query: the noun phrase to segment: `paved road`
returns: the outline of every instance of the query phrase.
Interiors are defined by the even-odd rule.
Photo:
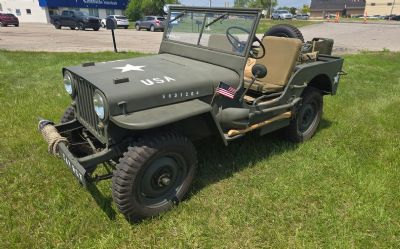
[[[301,30],[306,40],[310,40],[314,37],[323,37],[332,38],[335,40],[334,49],[334,53],[353,53],[361,50],[380,51],[384,49],[388,49],[392,51],[400,51],[400,22],[397,24],[373,24],[351,23],[325,23],[303,27]]]
[[[63,51],[93,52],[100,51],[113,51],[113,47],[111,31],[103,29],[98,31],[88,30],[84,31],[72,30],[68,28],[64,28],[60,30],[55,29],[54,26],[45,24],[22,23],[19,28],[11,27],[0,27],[0,49],[13,50],[46,51],[58,52]],[[119,51],[138,51],[148,53],[157,53],[162,37],[162,32],[156,32],[138,31],[131,29],[127,30],[123,29],[119,29],[115,31]]]
[[[92,31],[80,31],[67,29],[57,30],[52,25],[23,23],[19,28],[9,27],[0,27],[0,49],[15,50],[46,51],[83,51],[87,52],[106,51],[113,51],[112,41],[110,31],[102,29],[98,32]],[[307,41],[315,37],[326,37],[335,39],[334,52],[338,54],[347,53],[352,53],[362,50],[380,51],[385,48],[394,51],[400,51],[400,25],[345,23],[323,23],[304,27],[301,29]],[[118,29],[116,32],[118,49],[121,51],[138,51],[148,53],[157,53],[162,36],[162,32],[153,32]]]

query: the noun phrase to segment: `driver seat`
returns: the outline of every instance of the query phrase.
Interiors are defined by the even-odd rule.
[[[272,36],[267,36],[263,38],[262,42],[265,48],[265,56],[260,59],[255,59],[249,58],[246,65],[244,74],[245,86],[247,88],[249,87],[252,80],[252,75],[251,70],[254,64],[261,64],[267,67],[268,73],[266,77],[262,79],[257,79],[251,87],[250,89],[264,94],[267,93],[273,93],[282,91],[287,84],[292,74],[301,51],[302,42],[298,39]]]
[[[225,51],[230,51],[232,50],[232,46],[229,42],[226,36],[227,35],[219,34],[211,34],[208,41],[208,47]]]

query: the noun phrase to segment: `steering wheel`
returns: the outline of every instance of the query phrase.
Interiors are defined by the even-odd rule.
[[[236,29],[244,32],[250,35],[250,33],[247,29],[237,26],[231,26],[233,27],[229,27],[226,31],[226,35],[229,42],[233,47],[236,51],[242,52],[245,48],[246,46],[246,42],[244,42],[240,41],[238,37],[232,34],[231,30]],[[258,37],[254,36],[252,43],[257,42],[260,44],[257,46],[252,45],[250,52],[250,57],[255,59],[259,59],[265,56],[265,48],[261,41]],[[256,49],[260,48],[261,46],[262,52],[261,56],[256,56],[260,53]]]

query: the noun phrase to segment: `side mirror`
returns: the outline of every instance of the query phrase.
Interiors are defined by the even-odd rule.
[[[252,73],[255,78],[260,78],[260,79],[265,77],[267,74],[267,69],[264,65],[260,64],[255,64],[252,68]]]
[[[117,25],[116,21],[113,19],[109,18],[107,19],[106,20],[106,28],[110,30],[112,30],[116,29]]]

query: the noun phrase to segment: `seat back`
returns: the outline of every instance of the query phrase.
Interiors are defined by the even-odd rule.
[[[256,63],[261,64],[267,67],[268,73],[266,77],[258,81],[267,87],[273,85],[279,87],[284,87],[288,82],[293,72],[295,66],[300,54],[301,50],[302,42],[298,39],[270,36],[265,36],[262,41],[266,51],[266,55],[262,58],[256,60]]]
[[[229,42],[226,35],[222,34],[211,34],[208,41],[208,47],[217,49],[225,51],[232,51],[232,46]]]

